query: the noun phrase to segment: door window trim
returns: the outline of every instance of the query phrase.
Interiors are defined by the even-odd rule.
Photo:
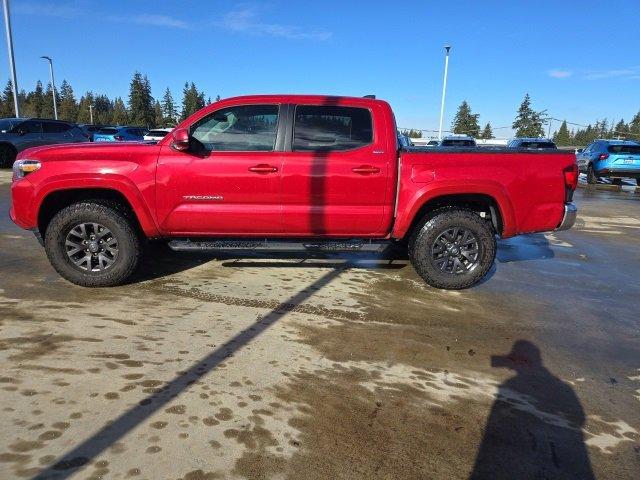
[[[284,136],[283,123],[283,113],[287,113],[285,107],[289,107],[291,105],[275,102],[252,102],[225,106],[212,111],[192,123],[188,128],[190,138],[192,135],[194,126],[216,114],[216,113],[226,109],[232,108],[254,106],[274,106],[278,107],[276,131],[276,138],[274,144],[274,148],[271,150],[213,150],[209,151],[205,150],[199,153],[209,156],[215,153],[216,155],[221,153],[228,154],[248,153],[255,154],[266,154],[284,151],[278,148],[285,142],[279,138]]]

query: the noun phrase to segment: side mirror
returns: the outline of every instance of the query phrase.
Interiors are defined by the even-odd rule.
[[[189,149],[190,144],[189,137],[189,133],[188,129],[184,128],[180,128],[172,131],[172,137],[171,148],[178,151],[185,151]]]

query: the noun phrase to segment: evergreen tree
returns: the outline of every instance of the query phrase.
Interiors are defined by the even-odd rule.
[[[488,121],[479,137],[481,139],[493,139],[494,137],[493,133],[492,128],[489,122]]]
[[[613,132],[612,132],[614,137],[626,138],[629,136],[630,130],[629,132],[629,127],[624,121],[624,119],[621,119],[615,126]]]
[[[216,95],[215,99],[215,103],[216,102],[220,101],[221,98],[220,95]]]
[[[472,136],[477,136],[481,130],[478,122],[479,114],[473,114],[467,101],[465,99],[459,107],[453,121],[452,128],[453,133],[460,134],[464,134]]]
[[[34,91],[28,93],[27,96],[24,111],[20,113],[27,117],[36,117],[40,118],[43,117],[44,103],[44,93],[41,81],[38,80]]]
[[[181,119],[183,120],[191,115],[205,106],[204,93],[198,91],[194,83],[190,83],[186,82],[183,91],[182,112]]]
[[[72,88],[66,80],[63,81],[60,87],[60,103],[58,108],[59,118],[63,120],[75,122],[78,114],[78,106]]]
[[[149,81],[145,74],[144,78],[140,72],[135,72],[132,79],[130,86],[129,103],[130,121],[132,125],[147,127],[147,128],[153,124],[155,114],[153,100]]]
[[[0,117],[4,118],[7,117],[15,117],[14,100],[12,88],[12,82],[9,80],[6,85],[1,97],[0,110]]]
[[[113,105],[109,98],[105,95],[100,94],[96,96],[94,100],[93,117],[94,115],[94,123],[104,125],[108,125],[112,123],[113,111]]]
[[[531,107],[531,102],[529,94],[527,93],[519,108],[517,115],[511,127],[516,131],[516,137],[543,137],[544,133],[543,124],[544,126],[546,115],[546,111],[534,111]]]
[[[565,119],[561,125],[558,131],[554,133],[553,139],[555,143],[559,146],[568,146],[572,145],[574,141],[571,134],[568,129],[567,124]]]
[[[629,135],[631,136],[633,140],[640,140],[640,112],[636,113],[629,124]]]
[[[168,126],[174,126],[178,118],[178,113],[170,90],[167,88],[163,97],[162,106],[162,111],[165,118],[164,124]]]
[[[165,125],[165,117],[164,117],[161,105],[159,101],[156,101],[154,111],[154,124],[153,126],[157,128],[160,127],[164,127]]]
[[[87,124],[91,123],[90,111],[89,107],[94,105],[94,94],[90,91],[85,93],[85,95],[81,97],[78,107],[77,123],[82,124]],[[94,116],[94,123],[98,123]]]
[[[53,89],[51,83],[48,83],[43,99],[44,99],[42,111],[42,118],[54,118],[53,92]],[[56,89],[56,105],[59,106],[60,104],[60,94]]]
[[[113,103],[113,111],[111,123],[115,125],[126,125],[129,123],[128,118],[128,113],[124,102],[121,97],[116,97]]]

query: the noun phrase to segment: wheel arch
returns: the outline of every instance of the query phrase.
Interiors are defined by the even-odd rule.
[[[440,195],[429,199],[422,204],[414,216],[404,236],[410,237],[414,229],[430,218],[437,211],[445,207],[455,207],[468,209],[478,213],[480,217],[490,221],[494,230],[497,234],[502,235],[504,231],[504,217],[497,200],[491,195],[484,193],[466,193],[462,194],[450,194]]]
[[[38,231],[43,238],[48,225],[57,212],[75,203],[83,201],[99,201],[107,204],[116,205],[124,210],[127,216],[133,220],[134,226],[139,235],[146,236],[145,231],[138,216],[131,203],[123,193],[117,190],[109,188],[79,188],[75,189],[63,189],[51,191],[44,197],[39,206],[37,219]]]

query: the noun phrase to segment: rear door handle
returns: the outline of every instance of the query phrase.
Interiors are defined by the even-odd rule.
[[[274,166],[266,164],[260,164],[248,168],[249,171],[257,173],[273,173],[278,171],[278,168]]]
[[[361,166],[352,168],[352,172],[365,175],[368,174],[380,173],[380,168],[369,165],[363,165]]]

